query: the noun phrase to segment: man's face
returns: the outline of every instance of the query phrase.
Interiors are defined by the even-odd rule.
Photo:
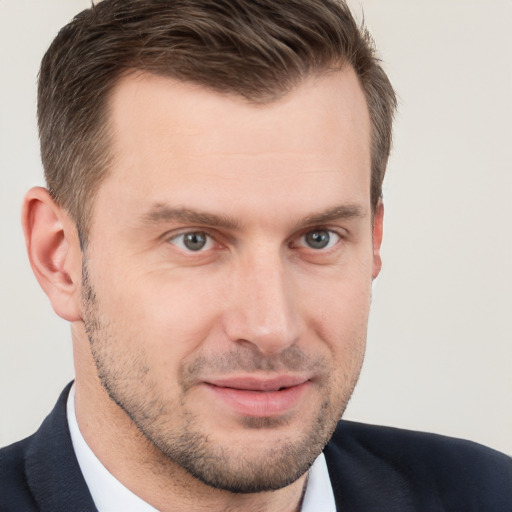
[[[328,440],[351,395],[362,365],[372,280],[378,273],[380,234],[373,241],[370,196],[370,123],[363,94],[353,71],[347,70],[308,80],[277,102],[253,106],[240,98],[216,93],[195,85],[147,75],[126,77],[116,88],[110,105],[115,165],[98,191],[85,258],[82,297],[84,323],[102,384],[145,435],[168,458],[208,485],[233,491],[250,492],[279,488],[303,475]],[[379,209],[374,229],[380,233],[382,217]]]

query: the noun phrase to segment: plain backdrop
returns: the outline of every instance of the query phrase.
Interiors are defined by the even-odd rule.
[[[400,97],[394,148],[384,189],[386,211],[382,274],[375,284],[366,360],[361,379],[345,418],[440,433],[471,439],[512,454],[512,29],[512,2],[507,0],[355,0],[350,2],[359,20],[363,15],[377,42],[384,65]],[[54,314],[31,272],[26,256],[19,218],[23,193],[32,185],[43,184],[36,128],[36,79],[40,58],[60,27],[89,3],[85,0],[0,0],[0,446],[32,434],[52,407],[62,387],[73,377],[69,326]]]

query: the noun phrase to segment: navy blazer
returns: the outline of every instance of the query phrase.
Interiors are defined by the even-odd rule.
[[[324,450],[338,510],[346,512],[512,512],[512,459],[508,456],[471,442],[435,435],[341,421],[332,438]],[[69,389],[68,385],[61,395],[55,407],[36,433],[30,437],[0,450],[0,512],[88,512],[97,510],[82,475],[73,449],[66,418],[66,402]]]

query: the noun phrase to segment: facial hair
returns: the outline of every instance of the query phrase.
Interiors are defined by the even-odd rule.
[[[211,487],[235,493],[252,493],[276,490],[291,484],[306,472],[327,443],[344,411],[357,381],[363,357],[355,354],[361,361],[355,363],[356,370],[352,376],[344,376],[344,382],[337,386],[330,378],[334,371],[332,364],[323,357],[306,355],[298,346],[292,346],[275,355],[265,356],[255,347],[241,345],[223,354],[202,354],[180,366],[177,385],[179,391],[171,397],[161,392],[144,351],[145,340],[127,340],[118,324],[101,312],[101,302],[91,282],[86,262],[84,257],[81,301],[82,305],[82,316],[99,379],[110,397],[127,415],[149,442],[161,452],[166,459],[182,468],[199,481]],[[271,447],[256,446],[252,443],[235,447],[217,442],[202,423],[201,418],[207,411],[196,413],[187,408],[187,401],[201,374],[208,371],[225,376],[238,372],[251,373],[260,370],[270,372],[283,371],[308,372],[318,375],[319,396],[323,397],[316,409],[316,413],[293,438],[279,436]],[[249,430],[275,430],[286,425],[291,419],[285,415],[277,417],[242,417],[239,428]],[[134,354],[127,347],[140,347]]]

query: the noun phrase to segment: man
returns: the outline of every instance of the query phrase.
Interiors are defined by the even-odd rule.
[[[369,37],[358,29],[344,3],[311,1],[165,2],[158,0],[106,0],[82,13],[59,33],[42,62],[39,86],[39,128],[48,189],[36,188],[27,193],[23,214],[28,253],[35,274],[57,313],[71,323],[77,379],[35,435],[0,452],[1,510],[227,510],[318,511],[341,510],[509,510],[512,499],[512,462],[505,456],[479,446],[457,440],[343,422],[338,423],[357,381],[363,358],[372,281],[379,274],[383,216],[381,188],[390,147],[395,95],[373,52]]]

